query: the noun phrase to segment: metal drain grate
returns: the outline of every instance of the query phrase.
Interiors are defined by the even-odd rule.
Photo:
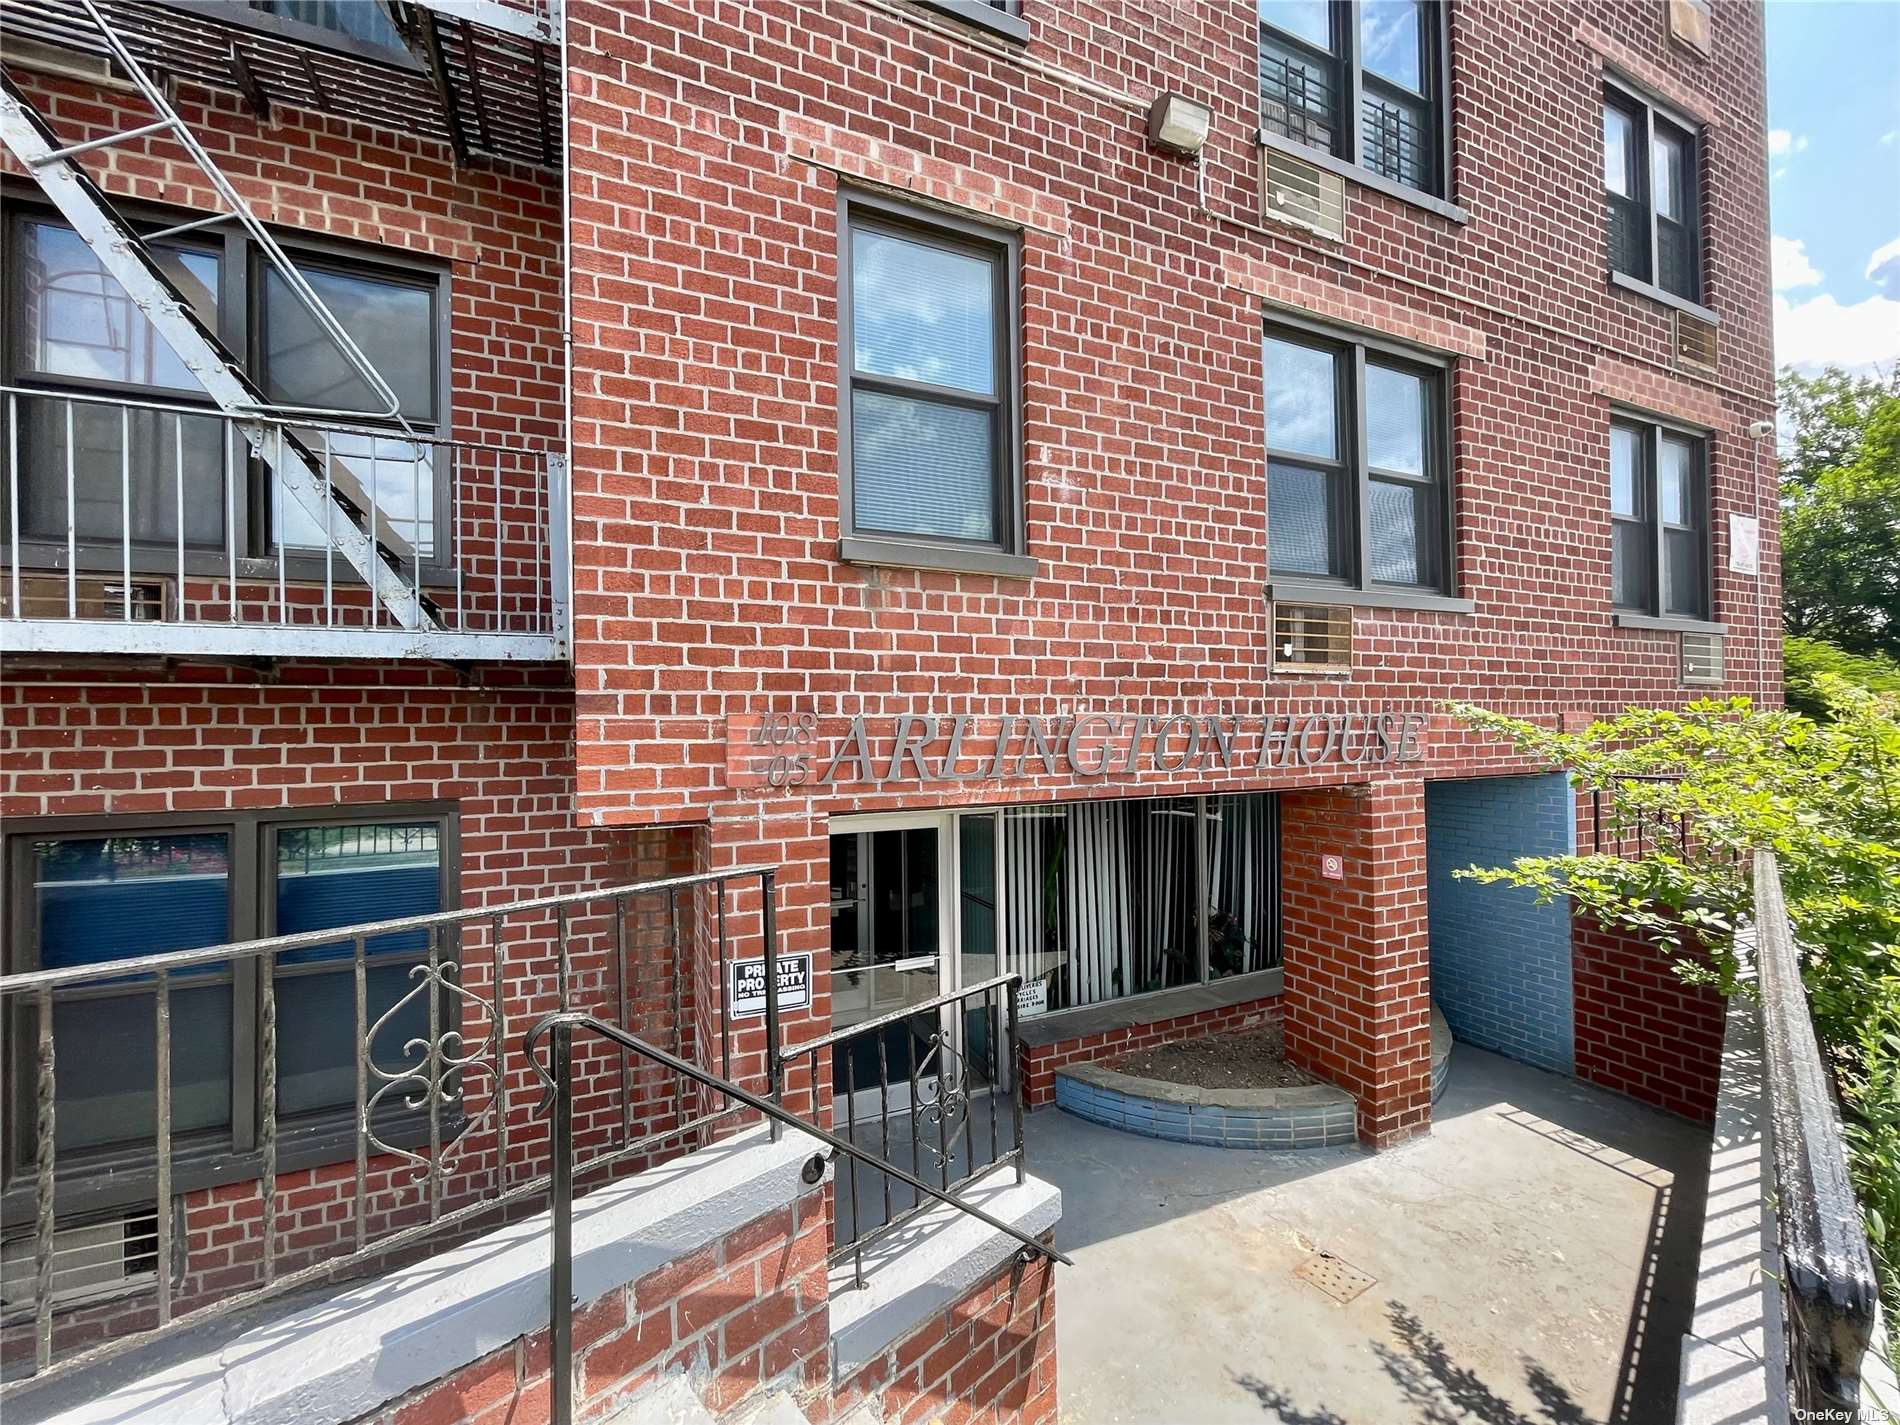
[[[1295,1270],[1295,1276],[1305,1280],[1338,1302],[1348,1303],[1374,1285],[1377,1280],[1330,1253],[1320,1251]]]

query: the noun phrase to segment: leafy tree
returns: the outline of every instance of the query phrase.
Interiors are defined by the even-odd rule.
[[[1788,707],[1819,722],[1828,719],[1821,683],[1822,675],[1831,675],[1852,686],[1878,693],[1900,693],[1900,661],[1880,654],[1856,655],[1821,641],[1791,636],[1784,639],[1785,689]]]
[[[1900,657],[1900,392],[1865,378],[1852,378],[1832,368],[1813,379],[1785,370],[1780,380],[1780,401],[1791,432],[1782,456],[1782,560],[1784,616],[1789,634],[1823,640],[1851,652]]]
[[[1521,751],[1566,770],[1581,793],[1601,792],[1617,823],[1692,827],[1687,843],[1650,838],[1647,856],[1583,854],[1522,858],[1508,867],[1476,868],[1461,873],[1477,880],[1531,888],[1544,903],[1564,896],[1598,919],[1649,938],[1664,953],[1677,953],[1686,926],[1713,956],[1714,967],[1683,957],[1677,972],[1737,992],[1734,932],[1753,912],[1749,869],[1757,848],[1774,852],[1804,958],[1803,971],[1816,1029],[1841,1091],[1851,1158],[1892,1319],[1900,1320],[1900,695],[1878,695],[1823,673],[1815,680],[1830,720],[1820,724],[1795,712],[1759,709],[1744,698],[1698,702],[1680,710],[1631,710],[1576,733],[1558,732],[1467,705],[1453,709],[1471,726],[1510,738]]]

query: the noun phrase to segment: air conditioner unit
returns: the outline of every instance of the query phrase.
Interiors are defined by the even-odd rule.
[[[1345,183],[1342,177],[1261,143],[1262,164],[1261,193],[1263,216],[1271,220],[1293,224],[1334,240],[1343,240],[1345,229]]]
[[[12,610],[12,581],[0,579],[0,607],[7,617],[61,620],[67,619],[124,621],[129,593],[132,622],[162,622],[169,599],[171,584],[166,578],[134,579],[128,586],[123,578],[82,575],[75,579],[70,589],[65,573],[38,573],[23,575],[20,582],[20,611]]]
[[[56,1307],[68,1308],[157,1286],[157,1211],[149,1207],[104,1219],[57,1228],[53,1235],[52,1301]],[[0,1241],[0,1319],[10,1322],[31,1316],[36,1308],[36,1239],[30,1232]],[[174,1230],[174,1242],[182,1246],[184,1235]]]
[[[1717,633],[1684,631],[1680,636],[1681,680],[1685,685],[1720,685],[1725,678],[1724,636]]]
[[[1346,673],[1352,669],[1352,612],[1351,607],[1282,602],[1274,604],[1272,668],[1275,672]]]

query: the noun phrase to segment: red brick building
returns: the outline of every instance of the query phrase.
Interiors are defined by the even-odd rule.
[[[1279,1014],[1292,1059],[1355,1097],[1360,1138],[1384,1147],[1430,1127],[1432,1002],[1461,1038],[1697,1115],[1712,1104],[1711,1012],[1629,945],[1468,900],[1448,870],[1592,834],[1557,778],[1460,729],[1444,706],[1459,699],[1554,723],[1727,692],[1780,698],[1772,402],[1761,9],[1684,0],[1213,3],[851,0],[473,6],[215,6],[193,32],[160,0],[112,0],[102,12],[182,126],[141,135],[154,110],[76,0],[35,0],[6,14],[4,688],[5,974],[15,976],[391,919],[482,912],[674,875],[774,872],[786,1042],[885,1024],[787,1067],[801,1113],[945,1070],[904,1009],[1017,974],[1022,1049],[999,1061],[1000,998],[942,1034],[1028,1107],[1050,1103],[1060,1065]],[[252,1281],[258,1235],[347,1244],[360,1022],[424,1011],[403,980],[449,946],[389,937],[352,1014],[348,945],[226,967],[173,995],[180,1300]],[[545,907],[516,939],[456,922],[466,987],[520,1016],[585,999],[745,1085],[769,1083],[762,1018],[732,1013],[730,958],[759,952],[759,903],[735,881],[576,921]],[[7,1006],[6,1320],[28,1322],[41,1214],[35,1094],[57,1106],[58,1231],[151,1236],[152,982],[58,991],[60,1083],[35,1078],[28,985]],[[487,1117],[464,1084],[475,1157],[534,1165],[525,1064]],[[97,1325],[126,1294],[87,1280],[60,1304]],[[692,1109],[653,1090],[638,1125],[677,1128]],[[79,168],[109,198],[116,225],[89,231]],[[149,1246],[125,1246],[105,1277],[150,1275]],[[1054,1396],[1026,1369],[1014,1413]],[[443,1203],[486,1191],[455,1167]]]

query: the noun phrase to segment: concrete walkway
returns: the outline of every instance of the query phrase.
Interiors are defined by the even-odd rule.
[[[1659,1425],[1673,1420],[1679,1343],[1691,1309],[1709,1137],[1704,1129],[1611,1094],[1459,1045],[1431,1136],[1376,1157],[1355,1149],[1262,1153],[1191,1147],[1138,1138],[1045,1109],[1030,1117],[1026,1140],[1031,1171],[1060,1185],[1065,1203],[1056,1241],[1077,1260],[1056,1282],[1062,1425],[1587,1425]],[[1321,1251],[1377,1280],[1345,1305],[1294,1273]]]

